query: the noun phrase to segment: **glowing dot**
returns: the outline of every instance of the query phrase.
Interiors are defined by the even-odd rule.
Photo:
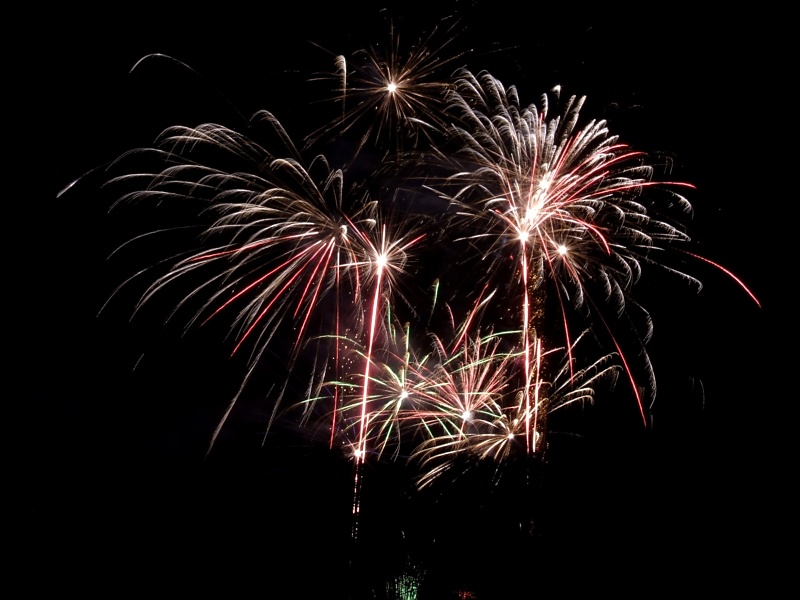
[[[362,450],[358,449],[357,449],[355,450],[354,451],[354,456],[355,458],[360,460],[363,457],[364,453]]]
[[[402,390],[399,396],[399,400],[401,401],[409,397],[409,393],[406,389]]]
[[[549,188],[553,180],[553,173],[548,171],[540,180],[538,186],[538,191],[547,191]],[[548,166],[544,164],[545,168]]]
[[[468,421],[472,420],[473,415],[471,411],[464,411],[461,416],[464,421]]]
[[[389,82],[391,83],[388,83],[387,88],[386,88],[389,93],[395,93],[397,89],[397,84],[393,82]]]
[[[387,259],[386,256],[381,254],[376,257],[376,262],[377,266],[381,269],[385,267],[387,263]]]
[[[512,433],[508,433],[507,438],[508,439],[510,440],[514,438],[514,434]]]
[[[524,244],[528,241],[529,237],[529,232],[527,231],[521,231],[519,235],[519,240]]]
[[[566,246],[562,244],[558,246],[557,250],[559,254],[563,256],[567,254],[568,250]]]
[[[528,204],[526,208],[525,217],[525,222],[532,225],[537,223],[541,218],[541,214],[543,210],[545,201],[542,196],[542,192],[537,191],[534,196]]]

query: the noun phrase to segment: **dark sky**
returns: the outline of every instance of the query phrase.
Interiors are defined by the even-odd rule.
[[[251,401],[208,459],[203,458],[213,426],[239,383],[244,365],[230,359],[220,331],[192,332],[184,338],[160,328],[157,316],[132,320],[124,298],[98,317],[98,311],[123,276],[106,256],[134,225],[109,215],[95,173],[55,199],[66,184],[132,148],[149,144],[167,125],[219,121],[235,127],[239,117],[267,108],[302,135],[318,109],[308,101],[311,75],[331,68],[332,56],[387,40],[387,12],[349,2],[348,8],[288,5],[275,10],[229,6],[168,12],[148,8],[64,14],[52,59],[48,161],[55,184],[42,218],[49,229],[43,248],[32,251],[38,259],[29,307],[34,331],[25,344],[25,442],[19,455],[24,522],[31,533],[31,563],[61,574],[62,589],[126,590],[130,586],[168,585],[200,590],[215,580],[274,598],[344,597],[348,588],[372,588],[410,555],[425,565],[432,590],[472,589],[490,599],[527,589],[537,577],[564,590],[588,580],[602,587],[645,581],[648,588],[694,580],[727,587],[731,573],[757,560],[773,514],[763,501],[782,488],[780,418],[787,404],[781,367],[791,349],[779,350],[778,264],[767,257],[775,222],[769,184],[761,181],[768,152],[756,150],[761,108],[753,104],[774,51],[755,43],[753,15],[727,14],[724,19],[701,19],[691,12],[556,9],[496,8],[496,2],[450,2],[435,10],[404,4],[393,12],[397,33],[426,31],[452,13],[463,16],[455,47],[472,50],[459,61],[472,70],[488,69],[507,84],[516,84],[526,105],[554,86],[589,98],[589,106],[633,147],[673,158],[673,177],[694,183],[692,233],[698,252],[730,269],[760,297],[760,309],[724,274],[698,263],[693,271],[706,285],[700,295],[676,282],[641,291],[656,325],[649,348],[660,386],[650,430],[619,406],[598,404],[562,439],[535,490],[474,485],[415,496],[401,465],[385,465],[367,474],[361,542],[354,548],[349,537],[352,468],[307,439],[300,425],[287,425],[261,450],[259,434],[271,408]],[[513,529],[527,493],[537,526],[534,538],[522,538]],[[166,59],[148,61],[131,74],[131,66],[151,52],[170,56],[195,70],[191,72]]]

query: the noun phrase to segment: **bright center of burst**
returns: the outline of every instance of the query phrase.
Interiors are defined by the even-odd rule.
[[[395,93],[397,89],[397,85],[393,82],[389,82],[386,88],[389,93]]]
[[[568,251],[567,247],[565,245],[561,244],[562,245],[559,245],[557,249],[558,253],[562,256],[566,255]]]
[[[386,265],[387,264],[387,260],[386,256],[381,254],[376,257],[376,264],[378,268],[383,269]]]
[[[409,392],[406,390],[402,390],[399,396],[399,400],[402,401],[409,397]]]
[[[472,413],[469,411],[464,411],[462,414],[462,419],[465,421],[470,421],[472,418]]]

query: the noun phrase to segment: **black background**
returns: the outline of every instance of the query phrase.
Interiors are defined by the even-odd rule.
[[[63,13],[53,49],[46,167],[55,177],[51,196],[35,219],[47,232],[31,250],[21,387],[25,441],[17,451],[27,561],[49,586],[117,595],[131,589],[194,591],[221,584],[230,598],[249,593],[285,598],[366,596],[411,555],[428,569],[429,597],[446,598],[454,589],[472,589],[480,598],[513,597],[535,590],[674,588],[700,584],[712,590],[771,585],[779,560],[768,550],[789,524],[780,516],[791,471],[784,467],[784,420],[792,395],[790,323],[787,256],[779,247],[791,225],[790,198],[779,193],[781,150],[770,139],[781,122],[772,89],[783,53],[779,41],[762,35],[772,24],[747,13],[710,17],[664,7],[643,10],[513,7],[455,1],[435,10],[404,4],[387,12],[375,5],[188,8],[184,10],[142,7]],[[459,488],[413,495],[402,465],[383,465],[366,474],[361,534],[357,546],[350,539],[351,466],[286,425],[261,449],[261,435],[270,407],[254,401],[204,459],[211,432],[237,386],[244,366],[230,359],[220,331],[191,332],[182,338],[153,319],[128,320],[131,306],[119,301],[98,317],[99,310],[122,276],[105,261],[127,226],[109,215],[92,174],[57,196],[71,182],[129,149],[148,144],[168,125],[218,121],[235,126],[239,118],[266,107],[299,133],[308,128],[310,75],[331,68],[332,56],[388,40],[388,15],[394,15],[396,32],[428,30],[452,13],[462,17],[457,45],[473,50],[461,61],[474,72],[486,67],[504,82],[517,85],[525,105],[554,86],[589,98],[589,107],[634,147],[674,157],[673,177],[696,184],[691,232],[700,252],[736,273],[762,301],[759,309],[730,278],[699,263],[695,272],[706,286],[700,294],[679,284],[652,282],[640,293],[657,327],[649,348],[659,383],[652,428],[644,429],[633,412],[599,402],[555,449],[535,495],[536,535],[525,538],[512,529],[520,497],[514,489]],[[167,59],[152,59],[129,72],[139,59],[155,52],[189,64],[195,74]]]

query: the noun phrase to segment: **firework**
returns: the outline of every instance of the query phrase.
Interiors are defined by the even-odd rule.
[[[200,235],[196,239],[197,247],[165,261],[166,270],[152,281],[142,295],[137,310],[170,287],[185,281],[192,286],[172,312],[173,316],[184,308],[193,311],[187,321],[189,327],[231,313],[231,331],[235,338],[234,355],[249,346],[251,374],[278,331],[292,328],[294,339],[286,356],[289,369],[309,339],[323,340],[320,331],[357,335],[366,328],[373,340],[379,298],[393,286],[405,261],[405,250],[416,241],[393,239],[394,231],[381,222],[377,204],[362,196],[348,202],[341,171],[331,169],[324,157],[317,156],[306,167],[278,121],[267,112],[256,114],[255,123],[268,126],[285,144],[286,157],[277,157],[251,138],[216,124],[170,128],[161,136],[158,147],[134,153],[141,160],[143,154],[164,167],[157,171],[122,175],[109,181],[111,186],[132,186],[134,190],[123,194],[117,204],[146,201],[199,204]],[[237,165],[237,170],[218,168],[219,163]],[[371,310],[365,310],[365,294],[370,294]],[[234,399],[219,426],[225,421],[236,400]],[[199,308],[187,308],[200,297]],[[135,275],[138,279],[153,270],[148,269]],[[334,311],[321,310],[332,302]],[[339,348],[332,349],[334,363]],[[212,435],[212,447],[220,428]],[[313,323],[315,335],[308,334]]]
[[[246,134],[215,123],[167,128],[154,146],[121,156],[107,186],[118,191],[118,207],[129,203],[187,207],[192,219],[187,227],[171,225],[131,240],[120,252],[162,235],[198,231],[190,246],[140,271],[122,286],[148,278],[136,311],[173,288],[182,294],[168,318],[183,315],[188,328],[225,318],[233,338],[232,354],[247,353],[249,360],[241,390],[230,402],[211,437],[210,450],[248,382],[270,352],[283,352],[287,382],[301,360],[308,382],[303,398],[290,398],[289,407],[301,409],[304,424],[324,413],[329,443],[348,447],[356,468],[354,514],[358,514],[362,467],[368,456],[410,458],[421,467],[420,486],[430,485],[462,458],[501,463],[513,455],[541,456],[546,446],[547,416],[557,409],[593,401],[599,384],[625,373],[644,424],[648,423],[644,390],[655,396],[654,373],[644,350],[653,326],[632,292],[644,268],[658,267],[699,288],[699,279],[667,264],[670,249],[691,241],[681,222],[691,211],[686,182],[657,180],[648,156],[622,143],[603,120],[582,121],[585,98],[571,97],[551,115],[552,96],[543,96],[540,105],[522,105],[516,91],[489,74],[458,70],[454,79],[440,72],[463,54],[444,54],[452,38],[450,29],[443,44],[428,38],[403,56],[392,31],[387,53],[364,49],[352,62],[338,56],[335,94],[343,110],[329,124],[308,134],[300,150],[276,117],[265,110],[254,115]],[[381,165],[365,178],[355,160],[334,161],[317,148],[331,141],[353,140],[357,158],[370,145],[379,152]],[[591,336],[598,341],[597,352],[579,356],[577,341]],[[286,383],[275,397],[267,433],[284,403]]]
[[[355,139],[356,154],[368,144],[372,150],[399,152],[408,144],[416,148],[421,141],[433,142],[437,133],[446,126],[443,118],[445,97],[451,83],[446,79],[442,79],[444,69],[464,55],[458,52],[450,53],[449,49],[455,38],[453,33],[458,23],[454,23],[443,30],[435,29],[405,52],[401,48],[400,37],[391,23],[388,42],[383,50],[380,46],[357,50],[349,60],[344,54],[335,56],[336,73],[315,77],[318,81],[333,82],[335,102],[339,105],[340,114],[327,124],[306,137],[309,145],[332,139],[341,140],[345,135]]]
[[[579,122],[585,98],[569,98],[561,114],[550,116],[547,95],[541,105],[522,106],[515,88],[506,86],[486,72],[478,75],[463,70],[448,99],[455,125],[449,129],[453,153],[440,152],[440,160],[453,164],[455,173],[440,190],[458,212],[451,226],[487,266],[482,271],[487,282],[506,289],[502,301],[516,303],[525,360],[526,381],[532,382],[532,367],[537,361],[533,339],[541,334],[548,289],[555,298],[565,346],[571,349],[574,314],[591,313],[604,324],[610,320],[606,315],[624,316],[631,305],[636,306],[630,293],[645,264],[655,264],[654,255],[672,243],[689,241],[689,237],[679,226],[659,215],[668,208],[687,214],[692,209],[686,198],[674,190],[693,188],[686,183],[652,181],[653,169],[643,153],[630,149],[609,132],[606,121]],[[640,413],[645,420],[645,411],[637,384],[633,382]],[[626,363],[614,331],[609,327],[615,350]],[[523,403],[529,408],[535,406],[526,384]],[[640,336],[639,353],[650,333],[648,320],[646,329]],[[674,270],[682,278],[698,286],[696,277]]]
[[[470,461],[491,461],[501,465],[514,452],[521,455],[531,454],[531,447],[543,448],[543,429],[536,427],[536,420],[573,404],[592,403],[599,384],[604,381],[612,387],[618,371],[613,355],[605,355],[589,366],[576,371],[564,357],[572,355],[563,349],[543,350],[540,338],[534,341],[534,364],[531,369],[521,368],[519,362],[527,359],[524,352],[498,353],[499,338],[493,336],[471,340],[461,352],[449,357],[441,363],[435,372],[431,408],[419,417],[425,424],[425,432],[429,434],[414,450],[412,457],[423,466],[419,482],[420,487],[428,485],[453,467],[457,460],[464,464]],[[545,379],[543,367],[545,358],[562,355],[562,365],[553,379]],[[533,379],[530,383],[513,384],[520,380],[520,369]],[[530,391],[532,401],[526,400],[526,390]]]

